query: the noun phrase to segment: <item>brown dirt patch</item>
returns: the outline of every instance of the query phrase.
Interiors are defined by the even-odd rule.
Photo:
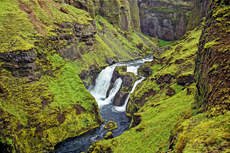
[[[38,0],[38,2],[42,9],[43,8],[49,16],[53,18],[53,17],[48,7],[44,1],[42,0]]]
[[[45,29],[42,24],[36,17],[36,16],[32,10],[25,4],[20,0],[17,1],[20,3],[20,9],[28,14],[32,24],[34,25],[35,29],[38,33],[39,34],[43,36],[47,36],[45,30]]]
[[[145,99],[151,96],[154,97],[156,95],[156,91],[155,91],[151,89],[150,91],[146,93],[142,96],[139,104],[137,105],[141,107],[144,106],[144,105],[147,101]]]
[[[77,104],[74,108],[76,109],[76,113],[79,114],[82,112],[86,111],[85,110],[82,106],[78,105]]]
[[[32,0],[29,1],[35,6],[37,6],[36,2]]]
[[[60,113],[57,115],[57,119],[59,123],[60,126],[65,120],[65,115]]]

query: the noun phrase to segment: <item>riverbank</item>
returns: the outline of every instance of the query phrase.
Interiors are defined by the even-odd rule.
[[[110,130],[105,130],[105,124],[109,121],[114,121],[117,125],[117,129],[111,130],[113,137],[120,136],[124,131],[128,130],[130,125],[131,119],[130,117],[126,116],[126,107],[129,96],[126,97],[126,99],[122,99],[123,101],[121,106],[115,106],[113,103],[114,99],[117,99],[116,95],[122,88],[124,81],[119,77],[115,76],[115,68],[125,67],[127,73],[131,73],[138,76],[138,68],[146,62],[151,60],[152,62],[153,56],[148,56],[143,59],[128,61],[130,62],[125,62],[117,63],[107,67],[103,70],[100,73],[96,79],[95,86],[93,86],[88,89],[95,98],[99,106],[100,110],[100,114],[104,122],[101,126],[82,135],[78,137],[69,139],[61,143],[56,146],[54,152],[62,153],[67,152],[75,151],[76,152],[83,152],[87,150],[91,146],[94,141],[102,140],[105,136]],[[141,82],[144,78],[139,77],[139,79],[135,80],[136,84],[133,83],[133,87],[130,88],[133,90],[128,92],[133,92],[137,84]],[[113,88],[109,88],[112,82],[113,77],[116,80],[112,87]]]

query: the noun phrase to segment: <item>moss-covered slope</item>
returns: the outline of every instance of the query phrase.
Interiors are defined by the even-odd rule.
[[[138,58],[145,54],[152,53],[154,44],[140,34],[133,31],[125,32],[113,26],[100,16],[98,16],[95,21],[88,12],[77,8],[73,6],[65,4],[59,1],[43,0],[2,0],[0,3],[0,117],[0,133],[1,144],[5,144],[12,149],[11,152],[40,152],[53,149],[54,145],[63,140],[69,137],[74,137],[100,125],[102,121],[96,101],[84,87],[92,84],[93,79],[99,72],[101,67],[108,65],[108,59],[112,59],[116,61],[127,60]],[[84,78],[84,83],[80,80]],[[141,43],[144,47],[140,48]]]

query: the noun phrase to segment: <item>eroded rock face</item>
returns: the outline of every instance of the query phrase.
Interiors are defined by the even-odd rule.
[[[121,78],[122,80],[122,84],[120,89],[119,90],[116,94],[113,100],[113,105],[118,106],[122,106],[125,102],[129,93],[132,89],[133,85],[134,85],[135,81],[139,79],[139,76],[137,76],[133,73],[129,72],[125,72],[127,71],[127,67],[125,66],[119,66],[121,67],[116,67],[113,73],[113,76],[111,80],[112,84],[117,80],[115,79]],[[109,90],[107,92],[108,94],[111,89],[110,87]]]
[[[120,106],[124,105],[125,101],[126,100],[129,93],[123,93],[119,91],[120,92],[117,92],[113,101],[113,105],[116,106]]]
[[[182,85],[186,85],[187,83],[187,85],[195,82],[194,75],[188,74],[190,75],[184,75],[178,76],[177,81],[178,84]]]
[[[36,54],[34,50],[29,50],[31,51],[24,51],[19,53],[15,52],[7,52],[0,54],[0,60],[6,63],[1,67],[10,70],[14,76],[21,77],[25,77],[34,76],[35,71],[37,67],[36,66],[35,62],[36,56]]]
[[[161,75],[157,81],[156,83],[158,84],[167,83],[170,81],[173,76],[170,74],[164,74],[166,75]]]
[[[197,26],[200,24],[202,18],[207,16],[208,14],[208,7],[210,3],[211,0],[194,0],[193,5],[194,3],[194,9],[192,10],[191,17],[189,21],[188,28],[187,26],[188,30],[192,30]]]
[[[225,23],[230,22],[229,13],[230,15],[230,4],[229,0],[225,0],[221,1],[212,1],[212,4],[208,11],[208,15],[206,19],[206,23],[201,36],[198,47],[198,51],[195,70],[195,77],[197,81],[197,91],[196,98],[197,102],[201,107],[202,105],[206,106],[206,109],[210,110],[210,116],[215,116],[226,112],[226,110],[229,110],[229,98],[230,94],[229,89],[230,84],[229,73],[230,71],[229,66],[230,60],[229,62],[230,56],[230,34],[225,30],[229,29],[229,25]]]
[[[140,16],[141,26],[141,30],[144,34],[149,36],[154,37],[168,41],[172,41],[180,38],[186,32],[186,28],[188,24],[189,16],[189,12],[191,12],[191,8],[190,8],[192,0],[186,0],[176,1],[176,0],[168,2],[155,0],[141,0],[143,1],[139,1]]]

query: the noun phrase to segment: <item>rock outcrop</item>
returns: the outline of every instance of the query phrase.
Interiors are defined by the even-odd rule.
[[[229,77],[229,73],[230,69],[229,68],[230,48],[230,44],[229,37],[230,39],[229,27],[230,17],[229,19],[230,9],[230,2],[227,0],[221,1],[212,1],[206,21],[206,24],[202,33],[200,40],[198,51],[198,57],[196,63],[195,75],[197,82],[197,94],[196,98],[197,102],[200,106],[205,105],[206,109],[210,110],[210,116],[218,115],[226,112],[226,110],[229,110],[229,93],[230,95],[229,88],[230,84]]]
[[[202,22],[202,18],[205,17],[207,17],[208,13],[208,8],[211,0],[194,0],[193,3],[194,6],[192,12],[191,11],[191,15],[188,25],[187,30],[192,30],[196,27]]]
[[[113,73],[112,81],[111,79],[112,85],[116,80],[116,79],[120,77],[122,79],[122,83],[121,87],[117,93],[116,94],[113,100],[113,105],[118,106],[122,106],[125,102],[129,93],[132,89],[133,85],[134,85],[135,81],[139,79],[139,76],[137,76],[133,73],[129,72],[126,72],[127,69],[126,66],[119,66],[121,67],[116,67]],[[108,93],[111,88],[110,87],[107,93]]]
[[[143,1],[139,1],[140,16],[141,26],[141,30],[144,34],[152,37],[156,37],[167,41],[171,41],[176,40],[183,36],[186,31],[186,28],[188,24],[188,21],[190,17],[192,0],[181,0],[183,1],[176,0],[170,1],[148,0],[141,0]]]
[[[116,123],[113,121],[108,121],[105,125],[104,129],[106,129],[110,131],[115,130],[113,129],[117,129],[117,123]]]

